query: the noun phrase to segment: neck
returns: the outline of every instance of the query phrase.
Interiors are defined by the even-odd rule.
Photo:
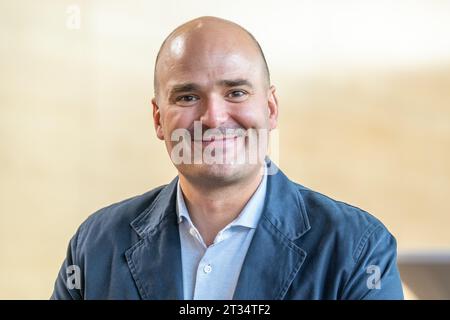
[[[198,182],[190,180],[180,173],[179,176],[180,186],[184,195],[184,199],[192,221],[200,233],[207,247],[212,244],[218,232],[235,219],[255,192],[261,182],[262,178],[260,167],[245,179],[236,183],[228,185],[219,185],[212,187],[210,183],[206,186]]]

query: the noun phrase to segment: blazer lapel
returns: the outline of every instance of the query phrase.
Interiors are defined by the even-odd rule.
[[[268,300],[283,299],[293,280],[299,271],[307,255],[306,251],[299,247],[294,240],[298,239],[310,229],[309,221],[306,212],[299,190],[279,169],[276,174],[268,176],[268,183],[264,210],[244,261],[233,298],[244,300]],[[268,166],[276,166],[271,161]]]
[[[183,284],[181,261],[181,252],[175,202],[177,177],[169,185],[162,189],[152,205],[148,208],[136,219],[130,224],[140,236],[141,240],[126,251],[126,257],[128,265],[140,294],[143,299],[163,300],[172,299],[183,299]]]

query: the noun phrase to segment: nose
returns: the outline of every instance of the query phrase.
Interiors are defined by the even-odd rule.
[[[228,114],[226,102],[221,97],[217,96],[211,96],[204,100],[204,104],[202,106],[202,114],[200,120],[204,126],[211,128],[215,128],[219,127],[228,120],[229,115]]]

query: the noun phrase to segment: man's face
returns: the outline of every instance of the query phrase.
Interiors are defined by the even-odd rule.
[[[276,127],[277,105],[273,87],[269,88],[258,51],[250,45],[248,40],[240,46],[234,41],[215,39],[188,39],[182,35],[173,39],[169,46],[167,54],[162,56],[158,73],[158,88],[157,97],[153,100],[155,125],[158,137],[164,140],[169,154],[180,173],[194,179],[201,179],[214,183],[221,181],[225,183],[240,179],[260,168],[261,161],[267,152],[267,142],[257,146],[260,157],[258,161],[249,161],[250,144],[256,141],[245,135],[252,131],[253,138],[256,131],[260,139],[272,129]],[[176,145],[180,146],[180,136],[174,133],[183,132],[188,133],[183,142],[189,141],[190,156],[184,157],[182,163],[173,157],[180,156],[179,148],[175,152]],[[239,155],[246,155],[245,161],[236,161]],[[204,158],[213,155],[213,162]],[[201,153],[201,160],[193,158]],[[204,135],[207,130],[214,136]],[[197,129],[201,129],[200,137]],[[186,156],[186,150],[181,154]]]

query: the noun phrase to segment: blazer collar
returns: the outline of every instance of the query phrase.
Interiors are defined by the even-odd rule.
[[[153,232],[167,216],[169,216],[174,213],[176,214],[176,193],[177,187],[178,177],[176,177],[167,185],[162,188],[160,192],[150,206],[145,210],[135,219],[131,222],[131,226],[138,234],[141,238],[148,234]]]
[[[263,212],[264,217],[277,228],[279,232],[283,234],[292,241],[297,239],[311,229],[304,201],[299,191],[300,186],[291,181],[272,161],[268,160],[267,164],[269,173],[268,180],[266,200]]]

